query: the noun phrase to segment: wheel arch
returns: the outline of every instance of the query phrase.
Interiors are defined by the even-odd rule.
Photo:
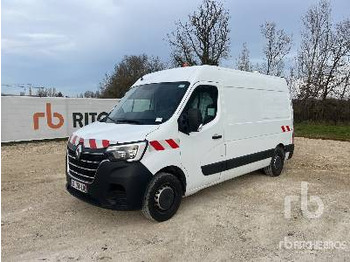
[[[279,143],[276,147],[276,148],[280,148],[284,150],[285,152],[285,147],[283,143]]]
[[[156,173],[163,172],[164,172],[172,174],[178,178],[181,183],[183,191],[183,194],[185,194],[187,185],[185,173],[183,172],[181,168],[171,165],[173,166],[168,166],[163,168]]]

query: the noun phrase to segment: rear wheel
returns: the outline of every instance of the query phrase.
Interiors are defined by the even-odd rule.
[[[169,219],[175,214],[178,209],[180,205],[183,193],[181,182],[174,175],[167,173],[161,172],[156,175],[151,181],[146,190],[143,202],[142,213],[148,218],[160,222],[165,221]]]
[[[271,160],[271,161],[270,165],[264,168],[264,171],[266,175],[273,176],[279,176],[281,173],[283,169],[284,164],[285,154],[283,148],[279,147],[277,147],[274,152],[274,154]]]

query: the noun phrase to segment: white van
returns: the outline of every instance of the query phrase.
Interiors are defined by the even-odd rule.
[[[67,190],[76,197],[99,206],[119,210],[130,210],[141,209],[148,218],[158,221],[164,221],[172,217],[176,212],[183,196],[187,196],[207,187],[262,168],[268,176],[277,176],[281,174],[285,160],[290,159],[294,150],[293,137],[293,113],[290,95],[285,79],[212,66],[194,66],[166,70],[146,75],[138,80],[103,121],[93,123],[78,130],[69,139],[67,149]]]

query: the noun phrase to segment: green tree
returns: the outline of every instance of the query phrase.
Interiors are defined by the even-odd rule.
[[[166,68],[164,64],[160,60],[158,57],[151,57],[144,54],[138,56],[134,55],[128,56],[124,56],[123,60],[115,66],[114,72],[110,75],[106,74],[105,78],[100,85],[100,96],[103,98],[121,98],[138,79],[146,74],[162,70]]]

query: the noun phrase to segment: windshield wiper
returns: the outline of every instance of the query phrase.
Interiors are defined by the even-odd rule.
[[[107,115],[106,118],[110,120],[116,124],[118,124],[118,122]]]
[[[120,119],[116,120],[116,123],[123,123],[138,124],[142,124],[140,121],[128,119]]]

